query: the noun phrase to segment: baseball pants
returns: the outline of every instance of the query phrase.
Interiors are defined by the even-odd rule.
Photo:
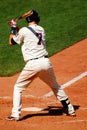
[[[37,59],[28,61],[20,74],[15,84],[14,88],[13,97],[13,101],[12,116],[15,117],[19,117],[20,113],[21,113],[22,101],[22,91],[26,90],[26,89],[33,80],[34,79],[37,77],[38,77],[44,82],[50,86],[56,97],[59,101],[66,100],[68,97],[64,91],[58,83],[57,83],[53,68],[51,63],[49,59],[49,58],[42,57],[42,58]]]

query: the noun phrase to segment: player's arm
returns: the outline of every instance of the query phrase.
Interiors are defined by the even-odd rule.
[[[14,44],[11,43],[11,39],[12,39],[14,35],[12,34],[10,34],[9,39],[9,44],[12,45]]]
[[[11,27],[9,39],[9,44],[11,45],[13,45],[18,44],[14,41],[13,36],[15,36],[19,29],[17,26],[17,24],[15,20],[13,18],[10,22],[9,20],[9,24]]]

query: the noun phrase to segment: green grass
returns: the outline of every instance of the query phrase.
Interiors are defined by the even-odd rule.
[[[46,32],[47,44],[47,49],[49,53],[49,56],[51,56],[56,53],[66,48],[83,39],[87,37],[87,0],[60,0],[27,0],[29,1],[21,0],[13,0],[15,1],[9,0],[4,0],[2,1],[0,0],[0,76],[10,76],[16,73],[21,71],[25,64],[21,53],[21,47],[17,45],[15,46],[10,47],[8,42],[9,38],[9,32],[10,28],[8,24],[8,21],[13,18],[17,17],[24,13],[30,9],[34,9],[38,11],[41,17],[41,20],[40,25],[44,27]],[[27,24],[25,20],[21,20],[17,23],[21,26],[19,27],[26,26],[27,26]]]

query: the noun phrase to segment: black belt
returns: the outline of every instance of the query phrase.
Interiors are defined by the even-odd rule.
[[[48,58],[48,55],[47,55],[40,57],[31,59],[29,60],[34,60],[44,57],[44,58]]]

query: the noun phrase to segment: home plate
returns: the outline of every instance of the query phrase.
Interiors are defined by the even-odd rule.
[[[29,107],[25,108],[22,108],[22,111],[41,111],[45,108],[33,107]]]

